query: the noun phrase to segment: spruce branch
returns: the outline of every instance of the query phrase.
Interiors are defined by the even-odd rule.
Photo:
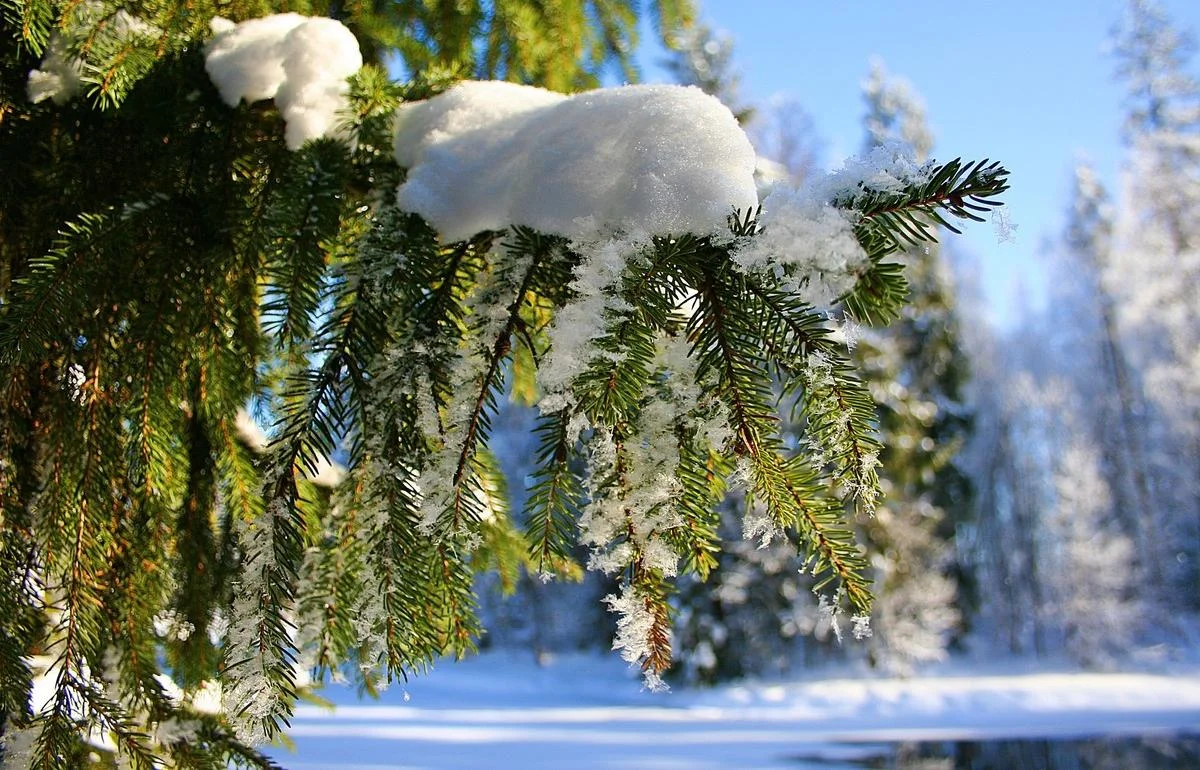
[[[140,229],[160,212],[169,199],[161,195],[97,213],[84,212],[64,225],[48,252],[30,260],[27,269],[15,282],[11,304],[0,319],[0,363],[12,364],[21,361],[28,361],[61,343],[76,331],[80,320],[92,310],[88,302],[97,294],[94,285],[106,286],[113,276],[99,272],[112,266],[105,256],[128,252]]]
[[[266,274],[270,282],[262,310],[264,329],[284,351],[306,344],[312,336],[312,322],[320,308],[327,286],[327,249],[339,237],[343,211],[345,182],[350,170],[345,146],[332,140],[310,142],[288,165],[282,185],[274,194],[262,222],[267,252]]]
[[[454,426],[454,443],[447,448],[453,452],[452,461],[447,467],[450,472],[451,493],[444,510],[437,517],[449,516],[442,523],[446,532],[454,533],[473,528],[482,518],[480,481],[475,460],[478,448],[486,445],[490,434],[491,420],[504,379],[504,365],[511,353],[513,337],[521,323],[521,316],[545,262],[551,259],[558,244],[523,228],[514,228],[514,238],[507,244],[508,263],[498,270],[502,273],[517,272],[516,288],[498,326],[485,316],[479,320],[483,348],[478,353],[482,359],[481,370],[465,383],[456,383],[457,387],[468,386],[471,396],[463,422]],[[514,276],[500,275],[495,289],[503,291]]]
[[[541,417],[535,431],[539,438],[537,464],[525,509],[526,529],[530,558],[539,573],[545,575],[558,573],[561,565],[573,562],[571,552],[576,541],[576,517],[582,504],[583,491],[575,471],[571,466],[575,440],[570,431],[571,415],[568,409],[561,410]]]
[[[489,572],[495,574],[499,580],[502,595],[506,597],[515,593],[522,571],[529,570],[532,566],[527,543],[519,529],[514,524],[511,517],[508,483],[497,457],[488,449],[482,448],[477,452],[481,487],[486,498],[485,505],[488,514],[479,527],[480,545],[473,554],[472,565],[477,572]]]
[[[213,599],[218,594],[219,564],[218,545],[213,527],[215,506],[217,501],[214,450],[207,420],[193,408],[186,425],[187,473],[185,490],[175,523],[175,547],[177,595],[176,611],[192,629],[185,638],[172,645],[179,677],[185,685],[197,685],[216,671],[220,654],[209,638],[209,622]],[[198,389],[201,375],[196,373],[192,403],[198,406],[203,401]]]
[[[855,288],[841,300],[854,317],[867,321],[888,322],[895,318],[907,295],[907,285],[900,265],[883,261],[886,257],[911,246],[936,241],[936,228],[943,227],[955,233],[961,232],[948,217],[983,222],[981,215],[1001,205],[999,198],[1008,188],[1008,171],[998,163],[986,159],[971,163],[956,159],[940,166],[927,164],[920,178],[910,182],[900,189],[874,189],[864,185],[832,202],[835,206],[856,212],[855,236],[869,257],[869,266],[858,278]]]
[[[464,655],[480,635],[474,571],[497,568],[507,589],[521,568],[570,573],[578,541],[594,546],[593,562],[620,577],[624,649],[654,677],[671,665],[672,580],[679,566],[705,577],[717,564],[719,507],[732,476],[796,539],[823,588],[862,611],[869,603],[863,560],[836,494],[849,494],[869,509],[874,487],[874,405],[823,318],[766,275],[744,274],[730,254],[755,233],[757,212],[734,213],[731,243],[715,237],[656,237],[624,255],[623,228],[606,247],[515,227],[442,246],[430,223],[400,211],[393,192],[405,173],[392,156],[392,111],[398,100],[449,85],[444,73],[479,68],[568,90],[593,80],[606,62],[621,62],[637,16],[630,2],[571,5],[568,23],[544,17],[531,33],[517,2],[455,10],[408,4],[345,11],[357,30],[376,29],[367,56],[391,43],[424,82],[390,86],[381,66],[354,77],[344,127],[353,147],[326,139],[285,155],[278,110],[264,104],[227,110],[201,70],[197,41],[208,34],[211,7],[144,6],[140,22],[118,8],[0,0],[0,13],[18,32],[19,86],[57,19],[65,32],[76,16],[84,36],[68,44],[82,60],[93,105],[0,105],[6,149],[36,144],[45,175],[19,174],[0,185],[4,296],[0,306],[0,361],[17,377],[0,409],[0,449],[21,465],[0,471],[0,600],[0,705],[28,712],[30,650],[52,649],[62,672],[57,710],[44,718],[51,766],[83,762],[89,725],[117,734],[119,753],[147,766],[169,755],[179,764],[273,766],[247,744],[275,737],[286,724],[297,696],[295,666],[312,663],[322,677],[345,665],[371,690],[380,675],[408,676],[447,652]],[[958,219],[980,219],[1007,185],[1003,168],[953,161],[899,190],[860,189],[841,201],[870,260],[844,305],[861,318],[884,317],[902,305],[906,283],[887,255]],[[553,354],[578,346],[538,425],[539,450],[521,539],[513,526],[490,434],[507,386],[532,403]],[[218,673],[205,628],[217,607],[232,615],[222,672],[233,735],[221,721],[167,705],[155,674],[164,666],[188,687]],[[274,443],[263,457],[237,429],[234,415],[252,401],[275,419]],[[779,395],[798,400],[811,441],[797,457],[780,436]],[[173,607],[196,635],[189,643],[156,637],[152,621]],[[331,492],[306,479],[332,459],[347,459],[348,480]],[[176,718],[190,720],[196,739],[162,746],[151,727]],[[690,16],[687,1],[657,2],[664,28]]]
[[[713,372],[718,383],[718,392],[728,405],[735,434],[734,454],[749,459],[751,484],[746,507],[751,508],[755,499],[761,499],[778,528],[798,530],[817,572],[831,571],[855,607],[865,612],[870,600],[864,560],[857,550],[852,532],[834,506],[826,502],[827,494],[816,472],[806,467],[800,458],[783,459],[777,433],[779,420],[771,405],[771,383],[764,368],[758,365],[756,349],[757,341],[771,336],[759,334],[752,303],[735,307],[727,299],[738,294],[729,284],[731,269],[717,270],[699,280],[697,311],[688,327],[700,372]],[[790,347],[812,342],[807,337],[790,343]]]
[[[9,29],[19,30],[18,37],[20,46],[35,56],[40,56],[46,48],[54,23],[56,10],[53,3],[34,0],[3,0],[0,4],[0,11]]]
[[[971,163],[956,159],[942,165],[931,168],[924,180],[911,183],[898,191],[867,188],[834,202],[837,206],[854,210],[861,216],[860,225],[869,228],[882,228],[882,232],[897,243],[897,248],[935,240],[934,227],[943,227],[957,234],[962,232],[943,216],[943,212],[957,218],[983,222],[979,214],[988,212],[1001,205],[998,197],[1008,189],[1008,172],[998,163],[986,159]]]
[[[682,526],[669,531],[667,535],[669,541],[682,553],[683,571],[695,573],[700,580],[705,580],[718,565],[717,556],[721,550],[721,542],[718,531],[719,523],[719,507],[727,492],[727,480],[734,466],[721,451],[699,444],[693,439],[681,438],[679,446],[680,460],[676,475],[680,490],[677,506],[682,516]]]
[[[315,484],[309,483],[303,497],[305,513],[305,554],[298,577],[297,635],[301,658],[309,668],[315,669],[317,679],[323,680],[325,675],[337,671],[361,641],[354,626],[354,608],[360,603],[363,589],[364,549],[358,530],[363,525],[352,497],[339,494],[337,490],[318,489]]]
[[[697,310],[689,322],[688,339],[692,343],[700,376],[712,375],[718,384],[718,394],[727,402],[736,439],[732,449],[736,455],[755,454],[763,442],[775,433],[778,420],[770,404],[771,384],[765,371],[758,366],[755,334],[747,316],[740,314],[728,304],[731,297],[726,286],[719,283],[723,276],[710,274],[701,276],[696,289]]]
[[[799,411],[807,420],[808,433],[835,469],[835,477],[866,511],[870,512],[878,495],[877,458],[881,447],[877,438],[876,406],[869,392],[846,357],[844,345],[834,340],[826,320],[810,307],[783,292],[767,288],[752,276],[735,278],[738,291],[744,291],[747,304],[757,304],[761,338],[765,341],[769,360],[779,370],[781,399],[800,394]]]
[[[658,676],[664,675],[673,663],[671,639],[672,615],[666,583],[658,571],[640,564],[635,564],[631,585],[644,603],[645,611],[653,618],[646,636],[647,650],[641,665],[643,671]]]

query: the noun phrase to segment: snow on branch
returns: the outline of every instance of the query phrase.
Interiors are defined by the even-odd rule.
[[[672,234],[720,235],[728,232],[728,220],[735,210],[752,210],[758,203],[754,179],[755,153],[728,107],[696,88],[662,85],[625,86],[565,96],[537,88],[501,82],[465,82],[427,101],[402,106],[397,113],[396,158],[409,174],[399,191],[400,207],[425,217],[447,241],[459,241],[479,232],[521,225],[581,242],[623,234],[667,235]]]
[[[218,17],[211,22],[215,36],[205,48],[205,68],[226,103],[234,107],[243,99],[249,102],[273,98],[286,123],[287,148],[295,150],[308,140],[337,135],[337,115],[347,106],[348,78],[362,67],[363,61],[357,40],[345,26],[333,19],[305,17],[294,13],[284,13],[237,23]]]
[[[316,661],[318,675],[357,666],[367,687],[473,650],[483,627],[476,611],[475,570],[496,568],[511,583],[521,568],[573,576],[579,546],[591,548],[589,566],[619,577],[606,603],[617,613],[617,648],[659,686],[671,663],[674,579],[716,568],[723,525],[717,506],[732,487],[751,512],[748,537],[787,531],[832,621],[848,608],[865,634],[871,566],[856,539],[851,499],[863,514],[875,509],[878,417],[870,392],[827,311],[836,305],[867,322],[896,316],[906,299],[902,261],[883,260],[997,204],[1008,174],[997,163],[916,164],[908,154],[887,148],[798,190],[779,185],[759,206],[755,153],[733,115],[717,100],[693,87],[629,86],[567,96],[512,83],[466,82],[425,101],[391,108],[410,88],[385,83],[381,67],[357,77],[351,111],[350,79],[364,63],[355,36],[337,20],[281,14],[234,24],[217,18],[203,47],[204,70],[228,107],[271,99],[285,123],[290,158],[277,141],[260,141],[278,125],[276,113],[241,109],[220,131],[197,131],[221,106],[195,99],[201,16],[173,22],[166,12],[142,18],[87,0],[62,15],[29,82],[31,128],[57,126],[52,105],[87,87],[94,107],[111,112],[77,125],[147,156],[124,176],[119,159],[73,152],[79,138],[51,139],[53,173],[45,178],[117,177],[99,207],[61,225],[49,253],[15,251],[31,268],[16,281],[0,316],[0,364],[15,364],[17,400],[60,380],[69,397],[44,399],[55,429],[43,435],[17,420],[27,458],[55,457],[44,501],[36,483],[13,510],[32,522],[14,529],[28,555],[4,564],[64,589],[62,620],[19,631],[36,650],[63,636],[62,656],[80,672],[112,644],[122,655],[117,684],[143,689],[149,673],[179,661],[188,686],[220,676],[224,725],[214,730],[223,757],[265,767],[240,741],[266,741],[278,734],[291,714],[303,679],[296,661]],[[59,678],[59,704],[37,752],[62,756],[96,725],[130,744],[134,754],[146,697],[119,693],[135,707],[113,708],[83,685]],[[507,510],[492,439],[505,426],[500,400],[510,390],[543,412],[533,482],[520,517]],[[153,618],[178,606],[192,625],[204,653],[151,635]],[[31,183],[39,205],[55,219],[94,186]],[[108,276],[130,271],[162,278],[147,302],[129,302]],[[270,446],[238,409],[260,398],[276,420]],[[145,382],[131,391],[144,405],[136,422],[102,381]],[[14,222],[17,249],[44,248],[46,224]],[[0,615],[43,617],[46,609],[23,597],[0,604]],[[130,517],[155,523],[145,543],[116,526]],[[187,591],[189,564],[215,565],[203,588]],[[146,100],[124,100],[147,73],[159,68]],[[171,558],[174,570],[142,575],[137,565]],[[17,477],[36,480],[43,469],[23,461]],[[77,721],[69,706],[85,697],[89,712]],[[178,121],[140,121],[149,109]],[[193,237],[214,222],[217,236]]]

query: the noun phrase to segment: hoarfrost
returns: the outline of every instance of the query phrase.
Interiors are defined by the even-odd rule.
[[[537,372],[538,383],[544,395],[538,405],[544,414],[572,405],[572,399],[567,393],[574,379],[586,369],[594,349],[592,342],[603,335],[605,326],[604,309],[618,309],[606,291],[618,281],[625,264],[625,256],[640,247],[636,241],[609,239],[597,243],[577,245],[582,258],[570,288],[576,298],[558,312],[548,332],[550,348]]]
[[[1002,206],[992,210],[991,221],[995,230],[998,243],[1016,242],[1016,232],[1019,226],[1013,223],[1007,206]]]
[[[215,679],[209,679],[201,682],[197,690],[191,694],[190,706],[193,711],[203,714],[220,714],[222,702],[222,688],[219,681]]]
[[[193,744],[200,739],[203,724],[197,720],[184,719],[172,717],[158,723],[155,727],[153,733],[153,739],[160,744],[169,744],[176,743]]]
[[[261,723],[274,712],[280,695],[271,684],[267,671],[278,662],[278,654],[274,646],[258,644],[262,614],[261,600],[266,588],[266,573],[275,566],[274,521],[285,514],[286,501],[276,499],[254,522],[247,522],[240,517],[233,517],[238,538],[244,550],[242,580],[234,595],[232,619],[229,630],[227,659],[242,662],[227,669],[228,687],[223,689],[222,700],[225,713],[233,715],[233,727],[240,740],[252,745],[264,742],[269,738]]]
[[[843,640],[843,636],[839,620],[841,613],[841,609],[837,600],[831,600],[824,595],[818,595],[818,603],[817,614],[827,622],[832,630],[838,643],[841,644]]]
[[[804,191],[778,185],[763,201],[763,212],[759,222],[762,232],[746,241],[734,254],[735,261],[746,271],[775,270],[787,288],[796,293],[807,303],[817,307],[828,307],[840,296],[853,287],[857,272],[867,265],[868,257],[855,237],[852,223],[847,213]]]
[[[620,594],[612,594],[605,597],[604,601],[617,616],[617,632],[611,648],[620,652],[622,658],[631,664],[639,664],[650,657],[652,652],[648,641],[655,625],[655,616],[645,600],[632,586],[626,584],[621,586]],[[645,687],[652,691],[659,692],[668,689],[665,683],[655,672],[647,670],[643,674]]]
[[[181,615],[173,610],[168,610],[155,616],[152,622],[155,633],[159,638],[181,641],[186,641],[195,630],[194,625]]]
[[[758,549],[766,549],[776,537],[781,537],[783,533],[779,526],[763,506],[755,505],[744,513],[743,520],[742,538],[748,542],[758,540]]]
[[[721,235],[735,209],[748,210],[756,207],[755,152],[730,111],[716,99],[691,86],[643,85],[596,90],[567,97],[537,88],[501,82],[465,82],[427,101],[401,106],[397,114],[396,159],[409,173],[399,192],[400,205],[430,221],[447,241],[461,240],[482,231],[520,224],[585,243],[625,233]]]
[[[753,467],[749,458],[743,455],[738,455],[733,471],[730,474],[727,483],[730,490],[741,490],[750,489],[753,485]]]
[[[801,188],[780,184],[774,185],[763,201],[758,234],[743,241],[732,256],[745,271],[774,273],[786,288],[814,307],[827,308],[853,287],[858,275],[868,266],[868,258],[854,234],[855,216],[845,205],[865,191],[899,192],[909,186],[927,181],[934,166],[916,162],[908,146],[893,143],[879,146],[866,155],[848,159],[840,169]]]
[[[867,190],[890,192],[900,192],[908,186],[926,182],[935,168],[935,164],[918,162],[909,146],[902,142],[884,142],[864,155],[848,158],[841,168],[816,181],[809,193],[814,199],[823,201],[848,200]]]
[[[304,17],[293,12],[235,23],[217,16],[211,23],[216,36],[205,46],[205,68],[223,100],[232,107],[244,99],[249,102],[273,98],[286,123],[285,138],[289,149],[296,150],[308,140],[340,135],[336,124],[338,113],[347,108],[348,78],[361,68],[363,63],[357,40],[345,26],[333,19]]]
[[[840,321],[831,318],[830,321],[834,328],[830,338],[841,342],[846,346],[847,350],[852,352],[864,334],[864,327],[846,313]]]
[[[873,633],[870,624],[870,615],[864,614],[857,614],[851,617],[852,623],[852,631],[853,635],[856,640],[862,640],[871,637]]]

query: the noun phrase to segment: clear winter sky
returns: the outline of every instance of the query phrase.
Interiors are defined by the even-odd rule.
[[[765,104],[774,96],[794,97],[812,115],[817,132],[825,142],[824,165],[836,168],[844,156],[858,151],[863,137],[861,84],[873,55],[881,57],[889,73],[907,78],[923,96],[936,141],[935,158],[990,158],[1002,161],[1011,172],[1012,189],[1006,197],[1016,232],[1015,242],[999,243],[992,225],[969,227],[957,246],[978,260],[991,318],[1009,326],[1025,292],[1036,305],[1045,288],[1038,259],[1044,239],[1060,232],[1074,159],[1083,155],[1096,166],[1111,190],[1116,188],[1121,160],[1122,89],[1114,80],[1115,62],[1109,52],[1110,32],[1125,10],[1124,0],[702,0],[704,18],[714,29],[731,34],[744,103]],[[1164,6],[1176,25],[1200,35],[1200,0],[1165,0]],[[647,80],[662,80],[649,52],[643,58]]]

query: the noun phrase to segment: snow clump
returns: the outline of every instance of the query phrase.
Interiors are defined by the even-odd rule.
[[[40,68],[31,70],[29,74],[27,86],[27,95],[30,101],[36,104],[48,99],[61,106],[69,102],[81,89],[82,61],[71,55],[63,36],[55,32],[50,38]]]
[[[647,640],[651,637],[656,621],[653,611],[648,607],[645,599],[631,585],[623,584],[619,594],[610,594],[603,599],[618,617],[616,634],[611,649],[620,651],[621,657],[630,664],[639,666],[652,655],[653,651]],[[656,693],[670,689],[659,675],[650,668],[643,668],[643,678],[646,689]]]
[[[396,160],[409,171],[406,182],[399,187],[400,206],[427,219],[447,241],[461,240],[483,231],[522,225],[577,241],[592,242],[633,232],[660,235],[688,233],[719,236],[728,233],[728,218],[736,211],[756,208],[755,152],[731,112],[715,98],[693,87],[641,85],[602,89],[566,96],[538,88],[491,81],[465,82],[430,100],[400,106],[397,112]]]
[[[111,40],[126,41],[135,38],[148,38],[162,34],[160,29],[123,10],[111,12],[100,2],[85,2],[78,5],[66,19],[64,29],[51,33],[40,67],[30,71],[27,83],[27,96],[34,105],[50,98],[56,105],[63,106],[80,93],[84,84],[85,63],[71,51],[88,37],[92,48],[104,48]]]
[[[333,19],[305,17],[294,13],[284,13],[237,23],[218,17],[211,22],[215,37],[205,46],[205,68],[224,101],[233,108],[243,99],[250,102],[273,98],[286,123],[285,138],[289,149],[296,150],[309,140],[340,135],[337,124],[338,114],[348,106],[349,77],[362,67],[363,61],[357,40],[345,26]]]
[[[853,198],[864,190],[888,192],[900,192],[909,186],[922,184],[929,180],[936,167],[932,162],[918,162],[910,146],[898,141],[890,141],[877,146],[864,155],[851,157],[845,160],[841,168],[817,180],[809,193],[811,197],[824,201],[845,201]]]

